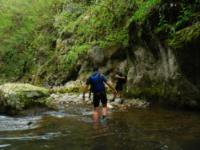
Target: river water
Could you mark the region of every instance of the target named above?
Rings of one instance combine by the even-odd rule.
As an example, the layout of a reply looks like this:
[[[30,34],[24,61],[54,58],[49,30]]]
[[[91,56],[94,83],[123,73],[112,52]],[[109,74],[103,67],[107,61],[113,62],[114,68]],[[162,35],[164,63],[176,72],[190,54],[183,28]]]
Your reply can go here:
[[[124,112],[110,112],[107,120],[99,123],[93,123],[91,108],[87,107],[74,107],[64,110],[56,112],[52,111],[26,117],[14,117],[16,118],[0,115],[0,150],[76,150],[150,150],[200,150],[200,117],[199,113],[178,111],[167,110],[159,108],[138,109],[134,109]]]

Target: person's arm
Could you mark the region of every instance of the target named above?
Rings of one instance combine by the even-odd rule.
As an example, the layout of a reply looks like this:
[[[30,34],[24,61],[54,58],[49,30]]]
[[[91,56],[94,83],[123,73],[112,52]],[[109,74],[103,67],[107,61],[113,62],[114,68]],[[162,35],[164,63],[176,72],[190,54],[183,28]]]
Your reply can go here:
[[[85,84],[83,88],[83,100],[85,100],[85,94],[86,92],[87,94],[88,90],[89,85],[87,84]]]
[[[116,94],[117,96],[117,92],[116,89],[112,86],[111,82],[109,82],[105,76],[102,76],[103,82],[107,85],[108,85],[109,88],[111,88],[115,96]]]
[[[111,88],[115,96],[117,93],[117,92],[115,88],[114,88],[110,82],[106,81],[105,83],[110,87],[108,88]]]
[[[116,75],[115,78],[122,79],[124,79],[125,81],[126,77],[118,75]]]
[[[87,93],[89,88],[90,81],[89,77],[83,87],[83,100],[85,100],[85,93]]]

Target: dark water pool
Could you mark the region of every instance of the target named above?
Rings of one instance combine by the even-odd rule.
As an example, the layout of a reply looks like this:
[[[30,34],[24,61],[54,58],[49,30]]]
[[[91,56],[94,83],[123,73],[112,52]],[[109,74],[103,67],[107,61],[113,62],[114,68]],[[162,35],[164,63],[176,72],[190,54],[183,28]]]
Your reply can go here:
[[[110,113],[107,122],[103,122],[95,125],[92,120],[91,112],[89,108],[74,108],[67,111],[51,112],[38,116],[15,118],[0,116],[0,150],[75,150],[148,150],[200,150],[200,117],[199,113],[183,112],[171,111],[162,109],[154,108],[140,110],[136,109],[126,112],[114,112]]]

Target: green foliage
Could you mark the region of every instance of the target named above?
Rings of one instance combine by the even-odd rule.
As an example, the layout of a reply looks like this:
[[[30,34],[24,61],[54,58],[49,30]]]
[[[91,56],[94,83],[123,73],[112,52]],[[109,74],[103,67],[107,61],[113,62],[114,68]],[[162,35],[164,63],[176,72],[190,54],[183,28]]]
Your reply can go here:
[[[80,15],[84,13],[87,9],[88,6],[84,3],[80,2],[75,2],[68,0],[66,0],[65,5],[64,3],[64,8],[62,12],[56,15],[55,14],[55,19],[54,26],[58,31],[61,35],[64,32],[70,31],[70,25],[74,24],[74,23]]]
[[[86,0],[82,1],[76,0],[48,0],[50,1],[40,0],[35,1],[29,0],[20,0],[16,1],[10,0],[6,1],[0,0],[1,7],[0,8],[0,18],[1,22],[0,27],[0,54],[1,60],[0,65],[6,67],[1,67],[0,71],[4,73],[6,77],[19,76],[23,76],[24,71],[40,76],[44,75],[46,71],[54,73],[58,71],[63,72],[74,66],[79,58],[83,55],[86,54],[89,49],[94,46],[99,46],[102,48],[106,48],[115,45],[121,45],[127,48],[129,39],[128,34],[128,29],[126,26],[132,16],[132,12],[136,11],[134,18],[138,19],[146,15],[158,1],[152,0],[147,1],[139,0],[129,0],[125,1],[119,0],[103,0],[99,1],[93,0]],[[67,40],[72,41],[66,44],[63,43]],[[57,41],[57,46],[53,46],[51,45]],[[58,37],[60,41],[58,44]]]
[[[191,7],[192,6],[183,6],[183,7],[178,18],[178,20],[175,24],[176,29],[179,29],[180,28],[191,19],[193,15],[193,11]]]
[[[106,48],[117,45],[121,45],[123,47],[129,47],[129,26],[133,21],[139,24],[145,23],[148,18],[155,10],[159,10],[160,5],[166,2],[159,0],[33,0],[0,0],[0,67],[1,75],[7,78],[24,76],[27,72],[27,78],[33,75],[42,80],[45,78],[48,80],[65,73],[73,67],[83,55],[86,55],[88,51],[94,46],[98,46],[102,48]],[[159,21],[154,28],[157,34],[165,32],[168,37],[173,37],[169,44],[173,45],[181,38],[183,42],[191,39],[183,39],[178,31],[187,26],[188,21],[192,24],[191,18],[195,18],[195,14],[200,6],[195,6],[194,11],[191,6],[183,3],[179,16],[175,22],[169,23],[166,16],[161,13]],[[197,27],[193,32],[197,33]],[[186,35],[190,34],[188,29]],[[195,3],[199,3],[197,0]]]
[[[138,9],[134,12],[127,25],[128,27],[132,21],[134,21],[139,22],[139,23],[144,21],[148,15],[155,6],[160,3],[160,0],[148,0],[146,1],[140,0],[135,1],[137,2]]]
[[[155,30],[155,33],[160,34],[165,34],[165,36],[173,37],[176,32],[183,29],[188,26],[194,24],[199,21],[199,16],[200,16],[198,8],[200,7],[200,3],[196,1],[197,2],[191,3],[187,2],[177,3],[174,4],[178,5],[176,9],[178,9],[175,11],[177,11],[174,17],[174,19],[173,16],[167,16],[164,12],[168,10],[169,4],[167,2],[161,5],[163,6],[159,8],[159,22]],[[169,17],[172,18],[173,18],[173,21],[169,21]],[[178,13],[178,16],[175,16],[177,15]]]
[[[52,15],[56,13],[57,10],[55,8],[58,3],[62,1],[58,0],[47,0],[49,1],[39,0],[35,1],[29,0],[19,0],[15,1],[11,0],[6,1],[2,0],[0,2],[0,46],[0,50],[1,54],[0,57],[1,63],[3,67],[0,68],[0,71],[8,78],[12,76],[21,76],[25,70],[28,66],[26,65],[31,65],[33,59],[38,50],[42,45],[49,45],[50,41],[52,41],[52,37],[48,38],[47,34],[49,35],[49,26],[54,20]],[[44,53],[48,53],[49,47],[47,47]],[[47,29],[41,29],[45,27]]]
[[[167,41],[170,46],[174,48],[180,48],[184,46],[188,43],[191,43],[191,41],[194,41],[198,39],[199,37],[200,39],[200,23],[198,23],[194,24],[194,25],[183,29],[179,31],[174,34],[173,38]]]
[[[85,54],[86,54],[89,49],[94,46],[99,46],[103,48],[109,47],[115,45],[123,45],[124,47],[128,46],[128,31],[125,27],[131,12],[135,9],[135,0],[122,1],[120,0],[114,0],[90,1],[90,3],[84,2],[83,1],[67,0],[65,4],[62,12],[56,15],[55,20],[54,26],[57,30],[62,41],[63,40],[68,40],[73,39],[72,43],[60,46],[59,46],[58,50],[61,54],[65,49],[65,53],[60,59],[60,64],[59,70],[67,70],[72,67],[78,62],[76,61]]]
[[[85,42],[98,41],[103,41],[106,43],[110,43],[110,45],[114,45],[119,43],[128,43],[128,36],[124,36],[124,33],[128,34],[127,33],[124,28],[125,24],[128,19],[128,13],[133,9],[134,5],[133,1],[128,1],[114,0],[116,1],[110,0],[102,1],[94,7],[90,8],[86,14],[82,15],[78,22],[79,24],[78,28],[77,29],[78,34],[80,35],[84,33],[83,37]],[[127,5],[128,2],[131,5]]]
[[[120,31],[113,31],[113,33],[105,37],[105,39],[97,41],[95,41],[95,44],[99,45],[102,48],[109,47],[113,45],[121,45],[125,47],[128,45],[128,31],[126,30],[122,30]]]
[[[64,60],[65,68],[69,68],[76,64],[77,63],[77,59],[81,56],[82,56],[90,49],[90,45],[85,44],[83,45],[74,45],[69,52],[68,54],[67,52],[67,56],[66,54]]]

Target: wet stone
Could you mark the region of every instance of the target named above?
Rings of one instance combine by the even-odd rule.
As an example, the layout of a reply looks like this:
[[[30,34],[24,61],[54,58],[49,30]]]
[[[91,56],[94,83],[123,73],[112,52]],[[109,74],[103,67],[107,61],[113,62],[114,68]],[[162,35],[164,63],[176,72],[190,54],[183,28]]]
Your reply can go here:
[[[65,107],[66,109],[69,105],[73,104],[74,105],[81,105],[79,104],[87,105],[91,105],[92,103],[92,98],[89,98],[89,94],[87,94],[85,95],[85,99],[83,102],[82,95],[83,94],[77,94],[68,93],[64,94],[52,94],[51,97],[54,104],[58,109],[61,108]],[[124,99],[116,98],[115,101],[111,102],[110,101],[110,100],[113,96],[109,94],[108,95],[108,108],[111,109],[125,110],[133,108],[145,108],[149,107],[149,103],[143,100],[137,99]]]

